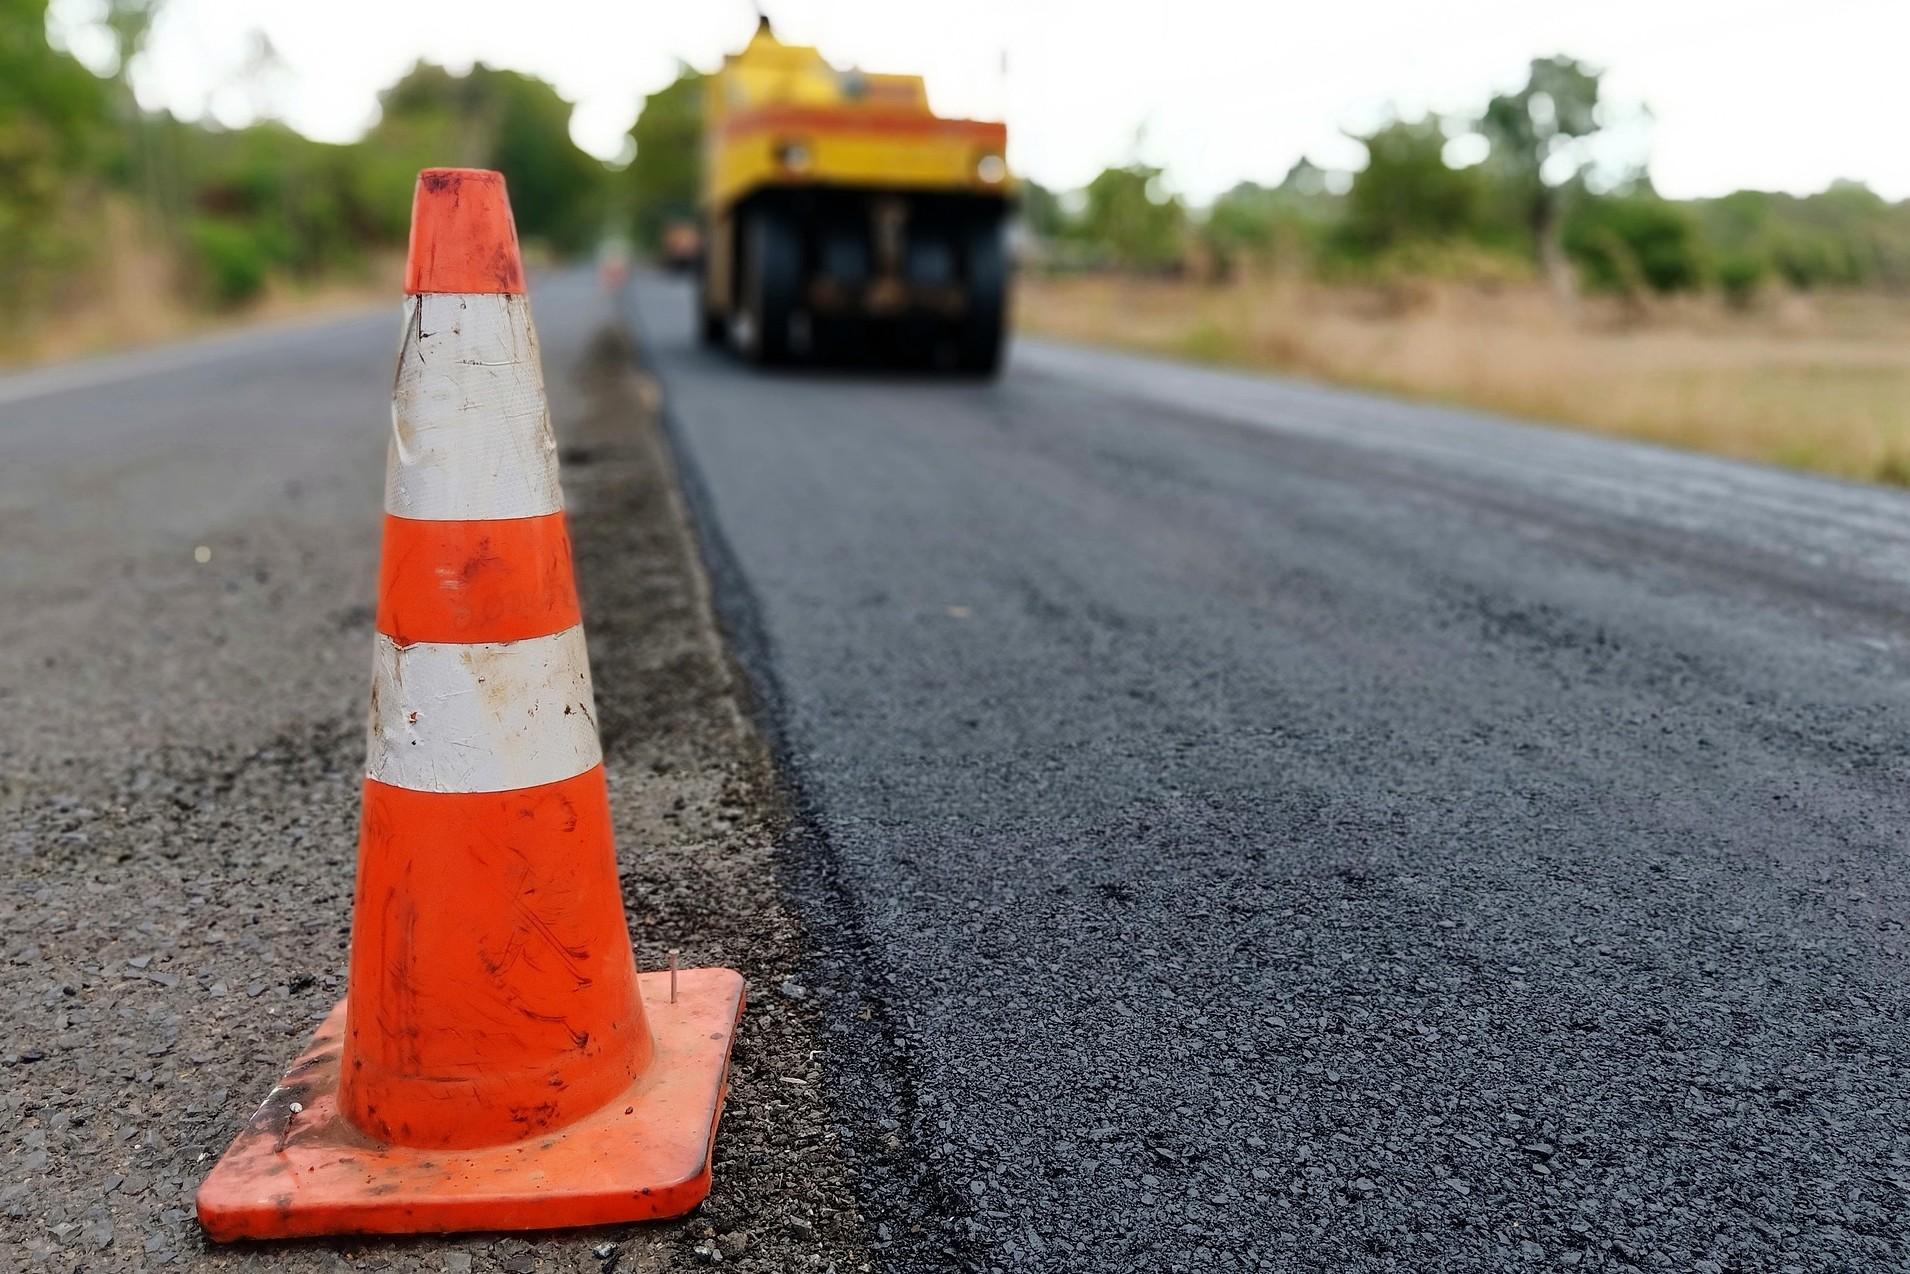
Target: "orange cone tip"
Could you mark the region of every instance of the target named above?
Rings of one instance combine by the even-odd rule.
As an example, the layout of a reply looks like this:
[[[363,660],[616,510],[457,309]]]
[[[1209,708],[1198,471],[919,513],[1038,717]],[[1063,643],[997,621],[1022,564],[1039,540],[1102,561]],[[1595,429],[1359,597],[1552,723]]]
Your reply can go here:
[[[496,171],[458,168],[432,168],[421,171],[415,190],[405,285],[407,293],[521,293],[525,292],[521,256],[503,175]]]

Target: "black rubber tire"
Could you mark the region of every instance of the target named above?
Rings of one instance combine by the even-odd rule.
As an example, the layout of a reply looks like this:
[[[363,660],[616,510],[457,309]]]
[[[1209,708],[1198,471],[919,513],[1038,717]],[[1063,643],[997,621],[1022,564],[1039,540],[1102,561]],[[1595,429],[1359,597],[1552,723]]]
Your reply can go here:
[[[746,320],[741,344],[745,353],[759,364],[772,365],[788,362],[792,352],[791,335],[801,283],[801,246],[794,224],[774,207],[757,207],[748,212],[743,229],[743,272],[740,309]]]
[[[956,343],[956,366],[960,371],[977,376],[993,376],[999,372],[1005,345],[1008,292],[1008,259],[1005,222],[992,218],[969,227],[964,242],[964,260],[966,309],[959,326]]]
[[[710,253],[707,248],[698,254],[695,266],[696,285],[697,329],[699,344],[706,348],[719,348],[726,342],[727,325],[721,313],[711,308],[709,272]],[[701,232],[706,236],[711,232],[706,222],[702,223]]]

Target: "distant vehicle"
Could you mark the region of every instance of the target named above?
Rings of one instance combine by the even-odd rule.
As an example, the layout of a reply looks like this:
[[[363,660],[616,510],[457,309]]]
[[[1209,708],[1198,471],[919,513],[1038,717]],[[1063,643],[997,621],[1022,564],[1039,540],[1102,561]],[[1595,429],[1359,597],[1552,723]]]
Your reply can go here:
[[[659,258],[664,267],[673,272],[688,272],[696,269],[701,255],[702,236],[696,222],[686,219],[674,219],[663,225],[659,245]]]
[[[701,338],[709,345],[729,343],[759,363],[774,363],[869,350],[921,355],[942,366],[991,375],[999,367],[1006,323],[1008,258],[1005,238],[1013,181],[1005,160],[1004,124],[938,117],[930,110],[922,78],[835,70],[813,48],[782,44],[764,19],[745,50],[728,58],[706,88],[699,301]]]
[[[613,292],[621,288],[629,276],[632,256],[629,242],[620,236],[607,236],[599,243],[596,256],[598,275],[601,286],[607,291]]]

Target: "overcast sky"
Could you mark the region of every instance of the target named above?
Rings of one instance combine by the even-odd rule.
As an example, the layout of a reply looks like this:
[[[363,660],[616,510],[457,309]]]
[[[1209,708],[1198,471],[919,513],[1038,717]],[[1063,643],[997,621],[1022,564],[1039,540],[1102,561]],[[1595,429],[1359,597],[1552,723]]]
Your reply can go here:
[[[1343,137],[1394,110],[1474,112],[1492,90],[1517,86],[1530,57],[1565,51],[1607,69],[1607,93],[1628,123],[1610,146],[1615,158],[1647,158],[1661,191],[1680,198],[1749,187],[1811,192],[1840,177],[1858,178],[1893,199],[1910,198],[1909,0],[1265,0],[767,0],[780,37],[817,45],[837,65],[924,73],[938,111],[1007,119],[1014,165],[1050,186],[1077,187],[1104,166],[1138,157],[1165,167],[1171,187],[1200,202],[1244,178],[1274,182],[1303,153],[1327,167],[1357,167],[1362,152]],[[462,69],[476,60],[542,75],[577,105],[571,132],[588,151],[614,158],[643,95],[669,81],[679,59],[708,70],[749,37],[755,14],[746,0],[295,0],[168,0],[135,81],[146,104],[242,124],[264,109],[317,139],[351,140],[376,119],[375,94],[421,57]],[[243,73],[254,31],[264,32],[282,59],[282,74],[265,84]],[[99,0],[55,0],[56,23],[82,22]]]

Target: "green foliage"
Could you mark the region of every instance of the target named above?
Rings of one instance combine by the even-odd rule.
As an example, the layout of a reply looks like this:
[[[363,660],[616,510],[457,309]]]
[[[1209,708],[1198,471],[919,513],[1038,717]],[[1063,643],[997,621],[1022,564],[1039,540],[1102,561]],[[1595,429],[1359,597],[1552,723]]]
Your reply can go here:
[[[1568,57],[1535,60],[1521,89],[1492,97],[1473,126],[1487,144],[1485,162],[1457,170],[1447,162],[1449,135],[1436,120],[1390,121],[1361,139],[1369,157],[1343,197],[1332,194],[1325,173],[1302,159],[1277,188],[1242,182],[1191,218],[1175,201],[1158,198],[1160,171],[1138,165],[1109,169],[1080,193],[1084,208],[1070,216],[1066,200],[1035,186],[1024,197],[1024,221],[1039,238],[1068,250],[1050,256],[1071,263],[1158,269],[1175,262],[1190,244],[1218,278],[1249,265],[1285,262],[1333,277],[1394,281],[1411,277],[1447,277],[1498,282],[1529,278],[1537,266],[1564,292],[1576,274],[1594,290],[1634,295],[1714,288],[1732,305],[1749,305],[1770,286],[1910,288],[1910,201],[1893,204],[1852,182],[1806,197],[1749,192],[1682,204],[1657,198],[1642,170],[1614,191],[1597,195],[1587,188],[1588,142],[1603,126],[1599,73]]]
[[[1272,188],[1249,182],[1240,183],[1216,199],[1199,224],[1196,234],[1216,275],[1226,276],[1248,264],[1264,266],[1303,262],[1315,256],[1334,215],[1333,202],[1322,185],[1314,189],[1311,176],[1319,172],[1303,159],[1285,182]]]
[[[1035,181],[1024,179],[1020,184],[1017,197],[1019,219],[1030,234],[1041,240],[1052,240],[1064,237],[1069,233],[1067,214],[1055,192]]]
[[[677,77],[661,90],[646,97],[630,133],[635,152],[624,175],[636,243],[647,250],[656,248],[668,223],[695,218],[700,165],[705,76],[685,64],[680,66]]]
[[[1706,276],[1705,256],[1698,220],[1687,208],[1651,195],[1580,199],[1564,228],[1563,245],[1590,285],[1602,291],[1636,294],[1649,290],[1660,294],[1692,290],[1702,285]]]
[[[1071,234],[1105,253],[1109,261],[1124,268],[1147,271],[1171,270],[1181,264],[1188,218],[1181,200],[1164,189],[1161,169],[1135,163],[1102,171],[1085,187],[1082,213],[1070,223]]]
[[[1758,262],[1767,274],[1795,288],[1878,285],[1900,289],[1910,284],[1910,204],[1890,204],[1860,185],[1839,182],[1822,193],[1803,197],[1746,190],[1692,204],[1706,238],[1725,257]]]
[[[1717,257],[1713,262],[1712,273],[1720,291],[1733,308],[1746,308],[1754,301],[1771,276],[1770,264],[1766,259],[1752,254],[1730,253]]]
[[[547,82],[523,74],[476,65],[468,75],[457,76],[436,65],[421,63],[381,96],[382,121],[360,146],[385,148],[414,157],[432,149],[435,156],[411,168],[434,164],[494,168],[505,174],[520,236],[545,242],[563,253],[587,250],[603,229],[609,176],[603,165],[576,146],[568,134],[571,108]]]
[[[511,72],[491,72],[501,78],[501,103],[489,166],[503,172],[512,192],[513,211],[524,236],[543,239],[560,252],[579,253],[593,245],[603,230],[604,197],[609,178],[602,164],[575,145],[568,132],[572,109],[548,83]]]
[[[364,202],[354,176],[362,149],[313,142],[273,121],[241,130],[221,131],[174,124],[169,139],[174,174],[190,193],[188,234],[203,268],[208,252],[232,255],[230,245],[242,237],[268,270],[308,279],[357,261],[368,244],[390,242],[391,221]],[[209,249],[203,222],[209,218],[226,228],[210,232],[215,247]],[[212,292],[223,301],[238,299],[232,289],[216,285]],[[231,266],[234,279],[244,273]]]
[[[212,304],[221,307],[230,307],[250,299],[263,290],[271,267],[273,253],[258,228],[243,221],[202,216],[189,225],[188,239],[192,249],[194,274],[201,291]]]
[[[1600,74],[1573,59],[1562,56],[1532,60],[1526,82],[1517,92],[1496,95],[1489,100],[1476,126],[1490,145],[1491,162],[1500,170],[1503,180],[1523,186],[1536,199],[1545,187],[1565,184],[1585,166],[1578,143],[1599,131]]]
[[[1429,118],[1417,121],[1396,120],[1360,139],[1368,153],[1368,165],[1354,177],[1336,240],[1355,253],[1373,255],[1416,241],[1438,242],[1466,237],[1477,229],[1485,199],[1477,170],[1449,168],[1443,155],[1449,139],[1439,121]]]
[[[69,56],[50,47],[46,38],[46,0],[0,0],[0,295],[29,300],[54,272],[84,254],[87,227],[74,219],[98,184],[113,149],[111,89]]]
[[[1600,130],[1600,74],[1569,57],[1559,56],[1532,60],[1525,86],[1513,93],[1494,95],[1475,125],[1489,145],[1485,174],[1493,189],[1494,201],[1518,232],[1528,236],[1531,247],[1561,293],[1570,293],[1571,279],[1562,243],[1562,226],[1570,194],[1578,189],[1588,161],[1584,142]]]
[[[1269,260],[1275,253],[1276,227],[1281,215],[1277,192],[1252,182],[1243,182],[1221,195],[1209,209],[1199,228],[1199,238],[1213,260],[1217,271],[1227,274],[1243,260]]]
[[[84,276],[100,232],[93,211],[108,190],[138,203],[155,241],[175,256],[198,295],[209,305],[234,305],[257,295],[273,276],[316,279],[359,262],[368,250],[401,248],[406,238],[415,173],[422,167],[450,164],[498,168],[506,173],[520,234],[566,253],[588,249],[603,227],[610,174],[569,139],[570,106],[540,79],[481,66],[462,76],[422,63],[382,96],[383,118],[363,141],[345,146],[315,142],[274,121],[231,130],[141,112],[121,77],[99,78],[48,41],[45,0],[0,0],[0,294],[36,302],[50,299],[55,283]],[[110,0],[103,19],[123,69],[151,22],[159,0]]]

